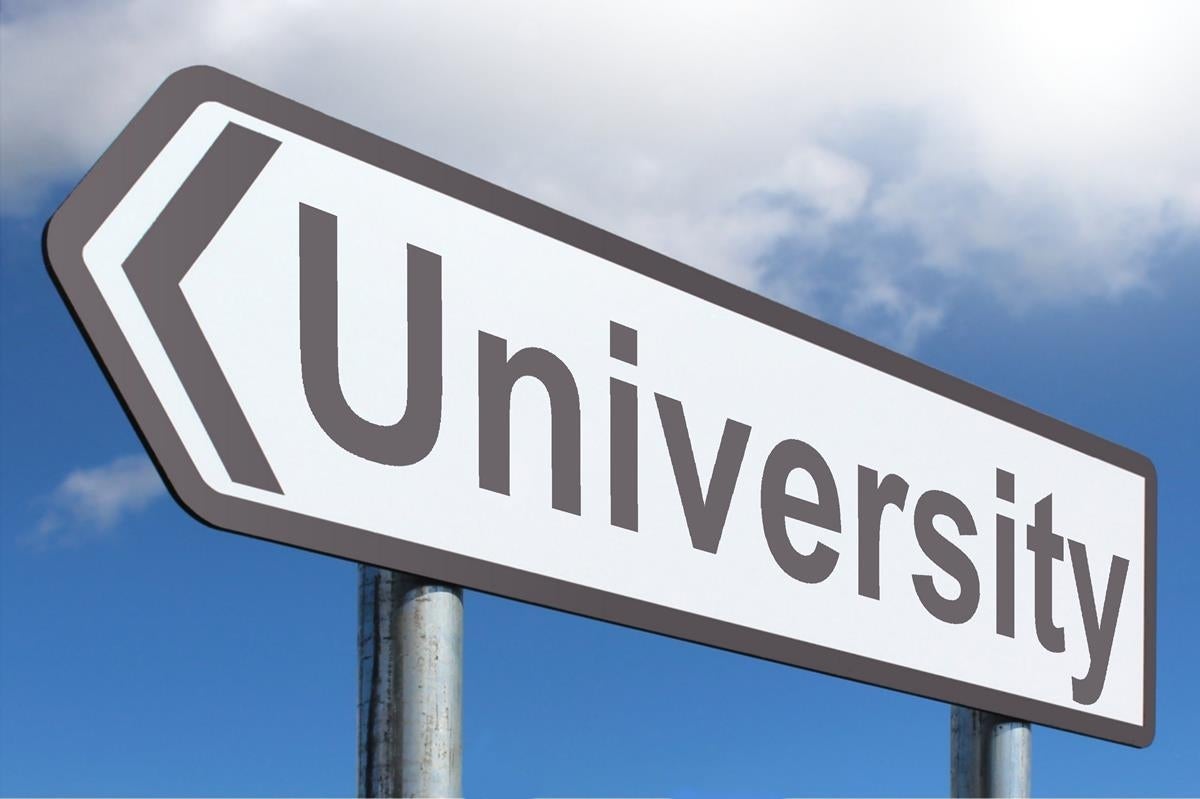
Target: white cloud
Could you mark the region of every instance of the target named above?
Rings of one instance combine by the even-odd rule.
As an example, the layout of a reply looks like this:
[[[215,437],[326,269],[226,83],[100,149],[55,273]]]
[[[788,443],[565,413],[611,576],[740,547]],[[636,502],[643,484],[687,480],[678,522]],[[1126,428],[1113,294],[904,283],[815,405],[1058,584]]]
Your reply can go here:
[[[875,335],[908,347],[937,324],[961,286],[983,287],[1015,306],[1119,297],[1157,281],[1151,256],[1163,237],[1200,231],[1200,105],[1194,101],[1200,68],[1200,4],[1190,3],[652,3],[365,3],[122,0],[104,4],[9,4],[1,28],[0,195],[10,213],[30,208],[52,182],[77,178],[166,73],[190,63],[212,63],[744,285],[776,293],[835,321],[852,323],[867,313]],[[818,299],[815,274],[837,261],[840,299]]]
[[[49,506],[34,532],[27,537],[26,542],[38,548],[54,545],[75,545],[110,533],[122,519],[143,509],[165,493],[165,488],[154,466],[145,455],[131,455],[118,458],[102,466],[72,470],[49,496]]]

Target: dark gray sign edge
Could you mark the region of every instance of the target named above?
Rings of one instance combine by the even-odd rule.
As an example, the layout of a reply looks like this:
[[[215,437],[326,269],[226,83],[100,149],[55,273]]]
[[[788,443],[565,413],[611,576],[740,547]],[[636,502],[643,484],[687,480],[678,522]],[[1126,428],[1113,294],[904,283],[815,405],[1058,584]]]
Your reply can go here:
[[[1139,747],[1150,745],[1155,728],[1156,517],[1157,477],[1153,463],[1144,456],[749,291],[217,69],[195,65],[168,77],[47,222],[42,247],[48,270],[139,435],[176,500],[198,520],[215,527],[324,554],[408,572],[490,593],[689,641]],[[218,494],[203,481],[83,262],[82,248],[192,112],[206,101],[216,101],[695,296],[1145,478],[1144,720],[1136,725],[792,639],[315,518]]]

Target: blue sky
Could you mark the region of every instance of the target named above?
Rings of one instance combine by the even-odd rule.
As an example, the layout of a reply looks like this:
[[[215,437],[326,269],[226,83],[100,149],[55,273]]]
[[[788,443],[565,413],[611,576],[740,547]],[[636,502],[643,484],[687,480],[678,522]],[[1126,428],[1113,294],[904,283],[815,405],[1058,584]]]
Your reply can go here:
[[[1026,9],[1014,20],[936,6],[890,21],[882,7],[846,13],[816,7],[738,15],[582,11],[574,16],[537,4],[468,20],[421,6],[386,12],[361,6],[328,21],[307,6],[126,4],[7,4],[0,18],[3,102],[0,259],[0,791],[6,795],[349,795],[355,790],[355,565],[205,528],[172,503],[143,464],[139,442],[40,263],[43,221],[161,78],[183,63],[212,62],[919,357],[930,364],[1149,455],[1160,472],[1158,739],[1143,751],[1038,727],[1034,735],[1034,791],[1044,795],[1175,795],[1200,793],[1195,767],[1197,688],[1195,488],[1200,466],[1200,115],[1192,94],[1198,61],[1179,45],[1200,35],[1196,14],[1161,4],[1148,13],[1097,12],[1094,24]],[[942,704],[470,592],[466,593],[465,786],[469,796],[745,796],[945,794],[949,710]]]

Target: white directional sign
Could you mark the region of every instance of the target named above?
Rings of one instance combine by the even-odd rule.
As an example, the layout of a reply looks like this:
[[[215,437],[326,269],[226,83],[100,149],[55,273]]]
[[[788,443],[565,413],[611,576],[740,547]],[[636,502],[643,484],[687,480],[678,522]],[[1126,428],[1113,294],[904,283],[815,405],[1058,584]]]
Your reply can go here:
[[[204,521],[227,529],[805,667],[1136,745],[1153,738],[1155,473],[1146,458],[217,70],[193,67],[168,79],[49,222],[45,248],[51,270],[179,500]]]

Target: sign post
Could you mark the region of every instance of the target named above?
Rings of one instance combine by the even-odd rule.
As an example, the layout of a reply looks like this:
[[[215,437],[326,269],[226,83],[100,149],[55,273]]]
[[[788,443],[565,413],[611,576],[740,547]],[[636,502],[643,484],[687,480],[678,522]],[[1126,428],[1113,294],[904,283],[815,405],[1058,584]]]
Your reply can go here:
[[[463,609],[461,589],[438,584],[400,572],[360,564],[359,571],[359,697],[358,796],[367,797],[458,797],[462,795],[462,654]]]
[[[1134,746],[1151,743],[1155,716],[1156,473],[1146,457],[216,69],[182,69],[164,83],[49,221],[44,242],[47,265],[178,500],[212,526],[453,584]],[[431,646],[452,628],[423,626],[422,607],[462,613],[451,590],[390,588],[388,629]],[[411,673],[401,649],[400,690],[458,679],[430,667],[417,646]],[[1004,752],[1011,728],[988,725],[989,751]],[[401,711],[406,720],[428,712],[423,689]]]
[[[950,796],[955,797],[1029,797],[1031,792],[1031,729],[1029,723],[966,707],[950,706]]]

